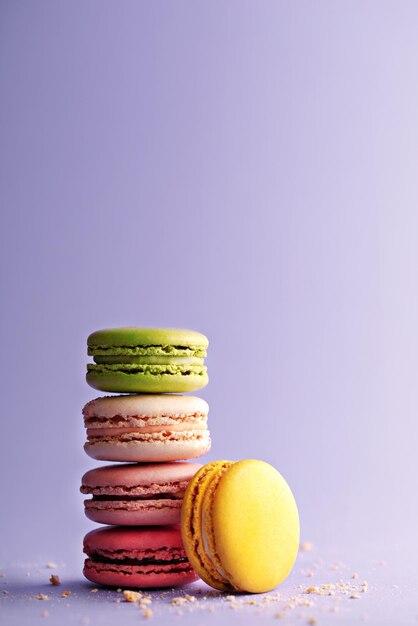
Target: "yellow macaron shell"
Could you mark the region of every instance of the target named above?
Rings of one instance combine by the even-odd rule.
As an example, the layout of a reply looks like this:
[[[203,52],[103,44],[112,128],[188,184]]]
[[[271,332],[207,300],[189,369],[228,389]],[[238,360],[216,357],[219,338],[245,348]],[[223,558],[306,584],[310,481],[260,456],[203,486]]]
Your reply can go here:
[[[224,591],[233,589],[246,592],[260,593],[271,590],[284,580],[291,570],[297,555],[299,543],[299,520],[297,508],[292,492],[283,477],[269,464],[256,460],[245,460],[240,462],[215,461],[201,468],[189,484],[183,501],[182,520],[183,541],[190,562],[200,577],[211,586]]]
[[[257,593],[269,591],[285,579],[291,570],[297,555],[299,543],[299,519],[297,507],[291,491],[285,480],[274,467],[264,462],[255,460],[244,460],[234,464],[224,472],[214,495],[212,507],[212,531],[215,542],[216,552],[222,568],[233,587],[238,590]]]

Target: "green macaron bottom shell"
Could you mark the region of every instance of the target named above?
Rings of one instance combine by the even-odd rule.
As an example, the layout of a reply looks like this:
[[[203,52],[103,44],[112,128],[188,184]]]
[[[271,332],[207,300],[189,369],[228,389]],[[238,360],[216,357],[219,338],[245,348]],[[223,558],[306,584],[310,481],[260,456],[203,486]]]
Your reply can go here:
[[[207,367],[187,364],[181,365],[109,364],[88,364],[87,369],[86,382],[96,390],[120,393],[178,393],[192,391],[205,387],[208,382]]]

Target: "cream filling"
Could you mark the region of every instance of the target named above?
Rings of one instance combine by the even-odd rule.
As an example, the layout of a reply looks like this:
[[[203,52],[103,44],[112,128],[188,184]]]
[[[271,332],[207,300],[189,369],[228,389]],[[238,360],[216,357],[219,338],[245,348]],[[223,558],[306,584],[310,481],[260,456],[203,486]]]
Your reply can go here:
[[[204,507],[202,507],[201,512],[201,531],[203,548],[206,556],[218,573],[224,580],[225,584],[231,584],[227,577],[226,572],[219,566],[213,561],[210,550],[207,536],[205,528],[205,518]]]
[[[171,424],[164,427],[164,425],[154,425],[141,427],[129,426],[119,426],[115,427],[111,426],[106,426],[98,428],[87,428],[87,437],[116,436],[122,434],[129,434],[133,433],[142,434],[148,434],[159,433],[168,431],[173,432],[179,432],[201,430],[206,430],[206,423],[193,423],[183,422],[179,424]]]
[[[99,354],[93,356],[95,363],[106,365],[108,364],[113,365],[135,364],[142,365],[203,365],[204,361],[204,357],[186,356],[149,355],[98,355]]]
[[[100,500],[92,498],[84,501],[85,509],[92,510],[110,512],[114,511],[131,512],[167,509],[176,510],[181,509],[182,501],[177,499],[155,499],[143,500],[139,499],[129,500]]]
[[[113,433],[108,435],[102,435],[99,437],[88,437],[87,441],[85,445],[88,446],[92,445],[121,444],[125,445],[127,444],[140,442],[154,444],[157,442],[168,442],[166,441],[185,443],[197,441],[202,441],[210,445],[210,440],[209,431],[205,430],[199,430],[195,431],[190,430],[180,432],[180,433],[164,431],[156,433],[147,434],[136,432],[117,435],[113,437]]]

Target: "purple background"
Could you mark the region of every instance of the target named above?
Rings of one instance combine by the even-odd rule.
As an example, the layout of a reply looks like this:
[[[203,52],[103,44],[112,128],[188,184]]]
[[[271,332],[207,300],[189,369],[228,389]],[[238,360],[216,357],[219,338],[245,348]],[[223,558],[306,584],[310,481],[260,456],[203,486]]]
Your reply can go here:
[[[209,336],[209,386],[201,393],[209,402],[213,448],[205,459],[258,457],[274,464],[291,483],[300,508],[303,538],[325,547],[354,553],[391,546],[398,556],[416,550],[417,487],[418,209],[418,4],[414,2],[122,2],[70,2],[50,1],[0,3],[0,167],[3,383],[0,452],[2,484],[1,562],[36,559],[61,560],[80,571],[82,534],[93,525],[83,518],[80,475],[95,464],[83,453],[82,405],[97,394],[84,383],[87,334],[98,328],[126,325],[167,325],[198,329]]]

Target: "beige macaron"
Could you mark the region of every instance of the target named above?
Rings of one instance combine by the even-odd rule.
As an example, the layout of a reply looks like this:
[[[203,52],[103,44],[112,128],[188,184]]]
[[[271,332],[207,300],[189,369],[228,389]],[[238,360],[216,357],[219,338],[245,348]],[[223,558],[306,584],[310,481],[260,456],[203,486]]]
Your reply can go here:
[[[171,394],[145,394],[143,395],[128,395],[97,398],[87,403],[83,409],[84,420],[87,433],[87,441],[84,447],[87,454],[93,458],[100,460],[130,462],[160,462],[181,460],[199,457],[209,451],[211,442],[207,424],[208,404],[202,399],[194,396]]]

